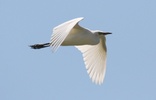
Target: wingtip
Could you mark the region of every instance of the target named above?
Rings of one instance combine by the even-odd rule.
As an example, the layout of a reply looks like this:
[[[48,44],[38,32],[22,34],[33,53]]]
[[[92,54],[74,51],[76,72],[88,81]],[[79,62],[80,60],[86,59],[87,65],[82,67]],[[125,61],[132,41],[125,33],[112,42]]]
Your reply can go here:
[[[84,17],[79,17],[80,19],[84,19]]]
[[[74,19],[78,20],[83,20],[85,18],[83,17],[79,17]]]

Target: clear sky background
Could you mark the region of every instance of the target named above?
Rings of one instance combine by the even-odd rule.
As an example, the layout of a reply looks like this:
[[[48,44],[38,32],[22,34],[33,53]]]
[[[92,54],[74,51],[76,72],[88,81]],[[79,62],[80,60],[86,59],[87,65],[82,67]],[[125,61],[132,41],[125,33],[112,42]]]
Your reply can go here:
[[[156,0],[0,0],[0,74],[0,100],[156,100]],[[106,76],[103,84],[99,86],[95,84],[90,80],[85,68],[81,53],[74,47],[60,47],[56,53],[52,53],[51,48],[47,48],[39,50],[34,50],[29,48],[28,45],[39,43],[49,42],[52,32],[52,28],[64,22],[77,17],[84,17],[84,20],[80,22],[80,25],[93,30],[100,30],[112,32],[113,34],[107,36],[107,46],[108,50],[107,57],[107,67]]]

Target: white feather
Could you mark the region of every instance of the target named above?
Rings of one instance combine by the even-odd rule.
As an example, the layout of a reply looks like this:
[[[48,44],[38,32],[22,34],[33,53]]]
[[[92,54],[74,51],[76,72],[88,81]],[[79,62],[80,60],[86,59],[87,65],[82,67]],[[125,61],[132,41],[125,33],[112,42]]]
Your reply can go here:
[[[94,82],[98,84],[104,83],[103,82],[106,70],[106,43],[105,45],[106,38],[105,40],[105,32],[99,31],[91,31],[78,25],[79,21],[80,21],[84,18],[78,18],[71,20],[64,23],[58,26],[53,29],[53,34],[52,34],[50,43],[53,51],[55,52],[59,47],[60,45],[63,46],[68,46],[73,45],[81,51],[83,55],[83,57],[87,71],[89,75],[93,82]],[[100,34],[104,34],[104,35],[102,35]]]

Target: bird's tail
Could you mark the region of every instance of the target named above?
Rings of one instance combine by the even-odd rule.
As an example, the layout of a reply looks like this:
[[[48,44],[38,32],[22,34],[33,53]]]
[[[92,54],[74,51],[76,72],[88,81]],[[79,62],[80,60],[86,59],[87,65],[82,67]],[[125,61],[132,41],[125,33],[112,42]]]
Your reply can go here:
[[[31,45],[29,46],[33,49],[39,49],[47,47],[51,46],[50,45],[50,43],[45,43],[41,44],[37,44]]]

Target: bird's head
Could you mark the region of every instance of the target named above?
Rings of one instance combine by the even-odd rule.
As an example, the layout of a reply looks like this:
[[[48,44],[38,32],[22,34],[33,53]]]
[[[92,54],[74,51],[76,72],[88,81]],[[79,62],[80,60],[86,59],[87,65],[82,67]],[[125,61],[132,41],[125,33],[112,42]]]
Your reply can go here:
[[[104,32],[99,30],[95,30],[91,32],[95,33],[93,34],[104,35],[113,34],[110,32]]]

